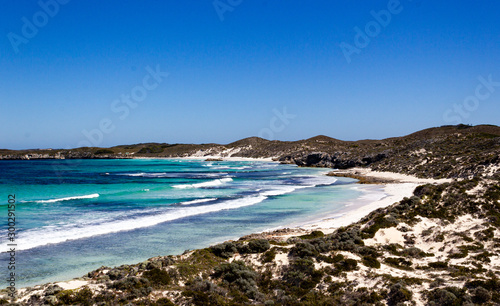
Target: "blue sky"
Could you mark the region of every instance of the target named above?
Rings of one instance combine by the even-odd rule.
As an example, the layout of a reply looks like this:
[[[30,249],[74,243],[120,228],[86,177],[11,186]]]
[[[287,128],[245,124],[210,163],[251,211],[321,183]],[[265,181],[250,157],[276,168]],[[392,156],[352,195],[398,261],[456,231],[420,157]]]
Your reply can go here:
[[[191,143],[228,143],[245,137],[256,136],[284,140],[298,140],[321,134],[344,140],[377,139],[408,134],[420,129],[448,124],[500,124],[500,29],[498,1],[394,1],[296,1],[290,0],[130,1],[3,0],[0,22],[0,148],[68,148],[86,144],[106,146],[144,142]]]

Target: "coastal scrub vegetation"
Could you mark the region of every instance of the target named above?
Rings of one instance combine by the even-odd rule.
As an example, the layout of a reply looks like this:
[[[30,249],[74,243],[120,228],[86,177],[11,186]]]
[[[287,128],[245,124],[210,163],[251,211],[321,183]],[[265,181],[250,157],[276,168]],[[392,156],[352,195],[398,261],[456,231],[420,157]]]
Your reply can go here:
[[[275,144],[283,155],[283,160],[303,165],[350,167],[369,165],[374,169],[434,178],[456,178],[451,182],[437,185],[427,184],[417,187],[412,196],[390,206],[373,211],[358,222],[326,234],[320,231],[302,232],[292,237],[281,231],[251,235],[251,238],[225,242],[203,249],[188,251],[181,255],[155,257],[141,263],[112,268],[102,267],[85,275],[86,286],[70,291],[53,284],[29,288],[23,294],[25,303],[31,305],[412,305],[418,303],[429,305],[500,305],[500,175],[499,171],[500,133],[498,127],[447,126],[419,132],[403,137],[379,141],[362,141],[349,144],[349,150],[344,150],[347,143],[322,136],[299,142]],[[274,151],[264,139],[246,139],[226,147],[234,147],[252,143],[257,152],[241,151],[243,155],[261,155]],[[145,155],[161,149],[164,155],[171,150],[189,150],[182,145],[140,144]],[[307,148],[298,153],[298,147]]]

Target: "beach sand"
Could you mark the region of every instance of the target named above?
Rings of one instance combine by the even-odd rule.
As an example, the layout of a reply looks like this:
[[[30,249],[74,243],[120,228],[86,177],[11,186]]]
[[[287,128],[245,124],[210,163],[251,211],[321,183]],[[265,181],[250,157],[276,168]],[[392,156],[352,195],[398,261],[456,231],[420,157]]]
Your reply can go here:
[[[216,155],[198,156],[192,155],[194,156],[184,157],[133,157],[133,159],[174,159],[197,160],[209,160],[232,161],[255,161],[274,162],[273,158],[269,157],[270,158],[254,158],[244,157],[224,156]]]
[[[425,184],[439,184],[447,182],[451,182],[451,179],[424,179],[413,176],[390,172],[385,172],[373,171],[367,168],[354,168],[347,170],[337,171],[344,176],[367,177],[375,179],[381,182],[385,181],[392,182],[378,186],[382,186],[384,195],[382,197],[376,196],[370,199],[370,185],[359,185],[355,187],[367,193],[367,199],[362,197],[342,211],[337,213],[333,216],[328,216],[324,218],[299,226],[299,228],[307,230],[320,230],[327,234],[342,226],[347,226],[358,221],[373,211],[377,209],[386,207],[400,201],[406,197],[411,197],[415,188],[420,185]],[[335,176],[336,171],[332,171],[328,174]]]

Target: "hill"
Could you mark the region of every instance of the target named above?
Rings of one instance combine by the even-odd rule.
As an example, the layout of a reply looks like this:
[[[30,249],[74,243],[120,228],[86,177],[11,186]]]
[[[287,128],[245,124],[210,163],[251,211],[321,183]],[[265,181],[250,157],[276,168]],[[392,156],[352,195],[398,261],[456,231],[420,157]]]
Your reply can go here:
[[[0,150],[0,159],[97,158],[169,157],[182,157],[195,156],[200,158],[214,156],[221,158],[232,157],[270,158],[285,163],[292,163],[302,166],[346,169],[354,167],[369,167],[374,170],[395,172],[414,175],[425,178],[464,178],[471,177],[483,172],[492,171],[499,162],[498,152],[500,151],[500,127],[491,125],[470,126],[466,125],[457,125],[432,128],[416,132],[409,135],[378,140],[343,141],[322,135],[299,141],[270,141],[256,137],[246,138],[226,145],[216,144],[182,144],[148,143],[117,146],[109,148],[82,148],[58,150]]]

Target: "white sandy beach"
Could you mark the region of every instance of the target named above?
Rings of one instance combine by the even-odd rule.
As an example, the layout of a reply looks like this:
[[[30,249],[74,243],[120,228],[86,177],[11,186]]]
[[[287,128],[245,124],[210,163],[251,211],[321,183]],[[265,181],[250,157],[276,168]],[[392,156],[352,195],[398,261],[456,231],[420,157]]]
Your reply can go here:
[[[439,184],[452,181],[449,179],[424,179],[413,176],[390,172],[379,172],[364,168],[353,168],[346,171],[340,171],[343,173],[348,173],[375,178],[390,180],[397,182],[383,185],[383,196],[378,196],[370,189],[370,185],[358,185],[356,188],[366,191],[367,194],[365,198],[362,197],[357,201],[340,212],[335,213],[335,215],[330,216],[298,226],[299,228],[307,230],[321,230],[325,233],[332,233],[336,228],[349,225],[358,221],[373,211],[377,209],[389,206],[400,201],[406,197],[411,197],[415,188],[420,185],[425,184]]]
[[[271,157],[267,158],[253,158],[245,157],[225,156],[227,157],[216,155],[211,155],[207,156],[199,156],[181,157],[180,159],[204,160],[209,159],[222,159],[222,161],[258,161],[273,162],[273,160]]]
[[[347,226],[358,221],[371,212],[377,209],[389,206],[401,200],[406,197],[411,197],[414,190],[419,184],[415,183],[395,183],[383,185],[383,193],[373,194],[373,191],[368,188],[371,186],[361,186],[355,187],[368,193],[360,198],[356,202],[352,203],[343,210],[325,218],[311,222],[298,226],[300,228],[308,230],[320,230],[327,234],[342,226]]]
[[[209,155],[207,156],[200,156],[178,157],[133,157],[133,159],[175,159],[196,160],[218,159],[220,159],[223,161],[255,161],[272,162],[274,161],[271,157],[267,158],[257,158],[241,157],[229,156],[225,157],[218,155]]]

